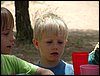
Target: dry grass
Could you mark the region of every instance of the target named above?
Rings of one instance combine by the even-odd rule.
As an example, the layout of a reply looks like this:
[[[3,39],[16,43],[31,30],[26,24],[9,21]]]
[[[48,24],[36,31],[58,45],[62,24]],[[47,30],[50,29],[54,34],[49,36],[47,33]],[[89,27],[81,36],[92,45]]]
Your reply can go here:
[[[65,46],[65,51],[62,57],[62,59],[68,62],[69,63],[70,63],[72,58],[70,57],[72,57],[71,54],[73,51],[88,51],[89,52],[93,50],[94,48],[94,47],[99,40],[99,31],[91,30],[84,31],[82,30],[70,30],[69,39],[68,38],[69,41],[66,47]],[[19,57],[33,63],[37,63],[39,60],[39,51],[38,51],[34,48],[33,44],[23,44],[17,43],[15,46],[14,51],[13,49],[13,54],[14,54]]]

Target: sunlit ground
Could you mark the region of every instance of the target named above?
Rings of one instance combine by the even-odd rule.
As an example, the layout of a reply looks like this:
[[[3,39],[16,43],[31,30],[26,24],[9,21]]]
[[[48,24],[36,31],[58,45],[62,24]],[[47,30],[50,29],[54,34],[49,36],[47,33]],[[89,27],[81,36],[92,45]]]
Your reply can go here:
[[[35,14],[36,11],[38,10],[42,10],[49,9],[47,10],[52,11],[62,17],[65,21],[68,26],[69,29],[82,29],[86,30],[88,29],[99,30],[99,1],[29,1],[29,8],[30,18],[32,26],[33,28],[34,26],[33,21],[35,21],[31,19],[34,18]],[[15,19],[15,12],[14,1],[2,1],[4,2],[0,2],[2,3],[1,6],[3,6],[9,9],[12,13],[14,17],[14,21]],[[16,28],[13,29],[16,30]]]

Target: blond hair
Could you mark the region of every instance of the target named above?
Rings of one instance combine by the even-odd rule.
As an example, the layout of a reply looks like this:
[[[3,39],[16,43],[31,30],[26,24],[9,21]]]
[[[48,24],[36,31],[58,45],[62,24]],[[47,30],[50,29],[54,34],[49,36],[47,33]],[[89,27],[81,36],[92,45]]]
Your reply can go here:
[[[44,14],[38,18],[37,18],[35,22],[34,28],[33,32],[34,30],[34,35],[33,35],[35,39],[37,39],[41,38],[42,33],[47,33],[47,34],[51,33],[52,35],[52,33],[58,35],[59,33],[64,35],[64,36],[67,40],[68,34],[68,28],[64,21],[63,22],[62,18],[55,14],[51,13],[47,13],[45,14]]]
[[[14,19],[12,13],[6,8],[5,7],[1,7],[1,31],[8,30],[9,29],[10,31],[11,27],[14,27]]]

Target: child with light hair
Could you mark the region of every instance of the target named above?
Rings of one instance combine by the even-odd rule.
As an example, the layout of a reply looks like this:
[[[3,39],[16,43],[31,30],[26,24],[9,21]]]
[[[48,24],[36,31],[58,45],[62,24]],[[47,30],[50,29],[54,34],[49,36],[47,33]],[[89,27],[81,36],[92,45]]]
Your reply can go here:
[[[94,48],[94,50],[89,53],[88,62],[90,64],[100,65],[99,64],[99,43],[98,41]]]
[[[36,19],[33,32],[34,33],[34,37],[32,41],[33,41],[34,46],[39,50],[40,54],[40,60],[38,64],[35,64],[44,68],[45,68],[49,69],[54,72],[55,75],[73,75],[74,73],[73,69],[73,65],[66,62],[61,59],[62,54],[63,56],[64,50],[64,49],[68,41],[68,28],[66,24],[62,18],[55,14],[51,13],[46,13],[42,15]]]
[[[13,32],[14,24],[14,20],[12,14],[7,8],[3,7],[1,7],[1,75],[53,75],[55,74],[51,71],[47,69],[42,68],[26,61],[19,58],[13,55],[11,55],[11,52],[14,45],[15,38]]]

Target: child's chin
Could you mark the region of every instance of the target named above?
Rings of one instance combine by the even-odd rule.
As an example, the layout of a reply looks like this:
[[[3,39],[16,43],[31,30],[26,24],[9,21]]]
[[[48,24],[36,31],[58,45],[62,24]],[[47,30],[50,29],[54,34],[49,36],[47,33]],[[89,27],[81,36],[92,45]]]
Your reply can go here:
[[[10,54],[12,50],[11,48],[8,48],[6,52],[8,54]]]
[[[52,58],[51,61],[55,61],[53,62],[58,61],[59,61],[59,58]]]

